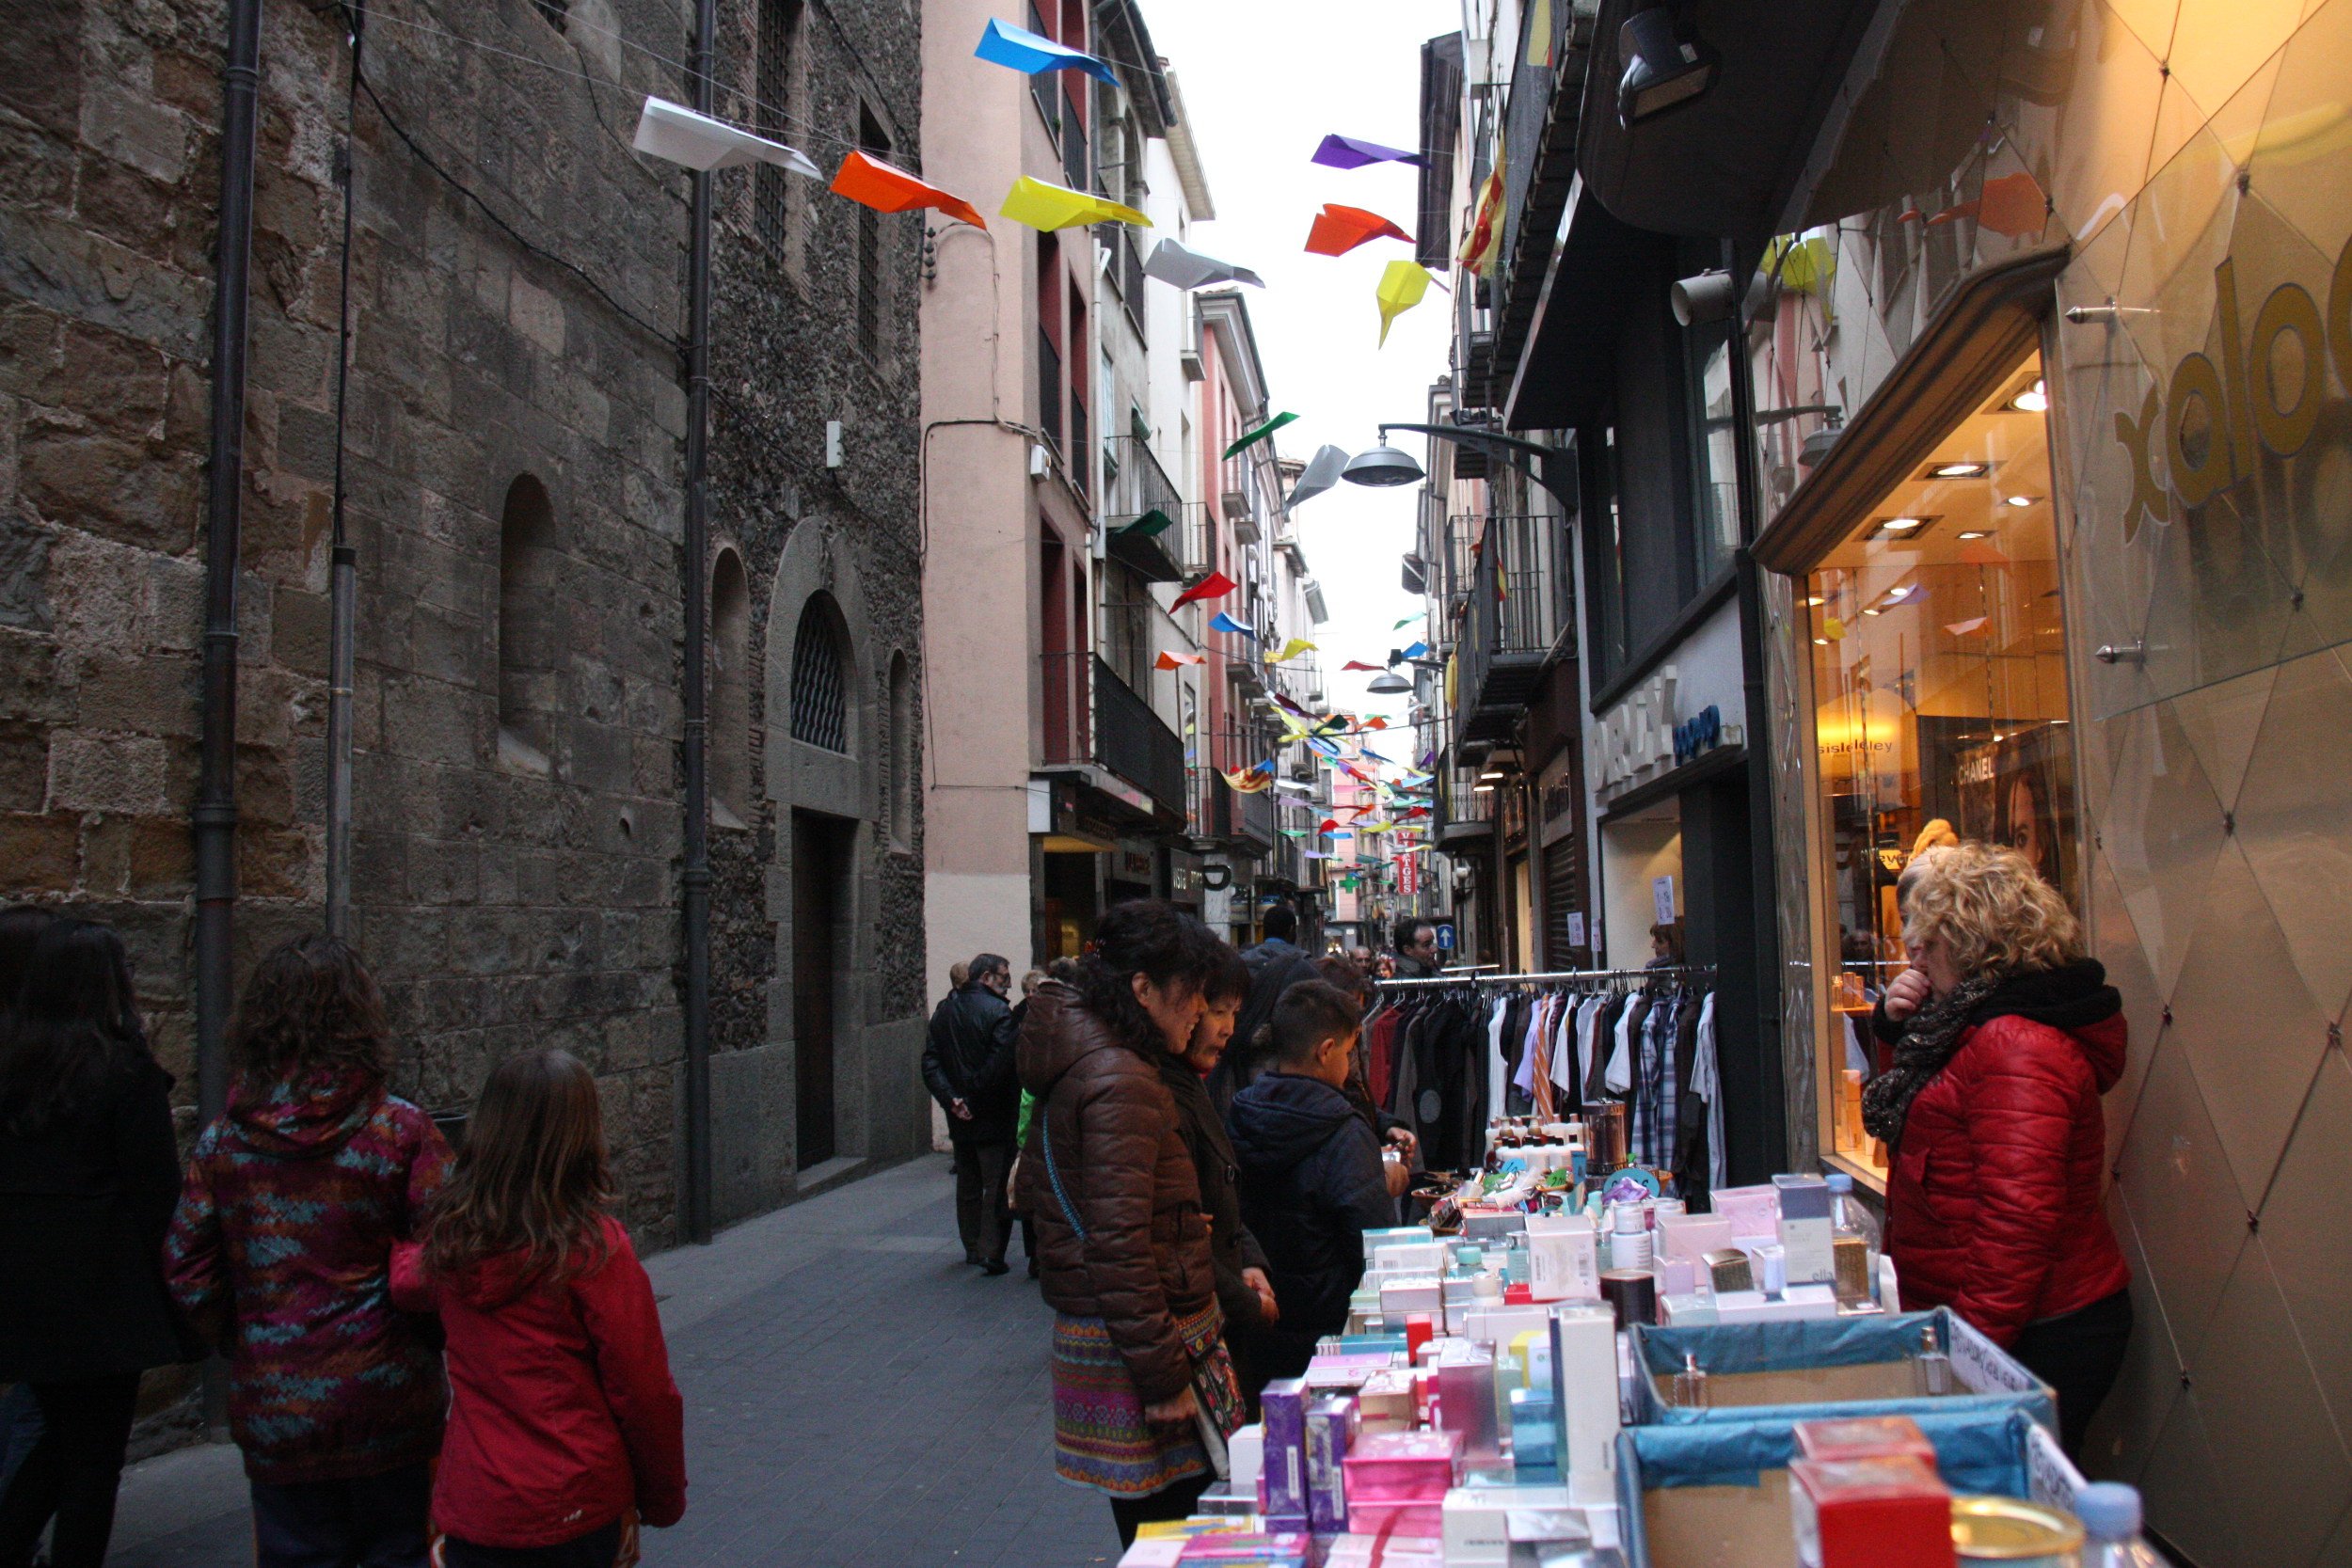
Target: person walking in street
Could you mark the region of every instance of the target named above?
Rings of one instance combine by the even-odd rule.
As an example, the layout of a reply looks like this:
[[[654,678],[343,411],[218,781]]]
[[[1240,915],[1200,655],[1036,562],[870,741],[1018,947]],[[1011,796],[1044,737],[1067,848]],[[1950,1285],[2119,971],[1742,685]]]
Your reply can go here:
[[[422,1242],[402,1243],[393,1253],[392,1299],[405,1309],[440,1315],[451,1395],[447,1433],[431,1494],[438,1568],[604,1568],[636,1560],[637,1525],[670,1526],[682,1518],[688,1498],[680,1396],[673,1380],[653,1289],[621,1223],[610,1213],[612,1188],[596,1082],[582,1063],[561,1050],[530,1050],[501,1062],[488,1076],[448,1182],[430,1212]]]
[[[1043,1300],[1056,1310],[1052,1353],[1057,1475],[1106,1495],[1123,1545],[1145,1521],[1184,1517],[1215,1475],[1216,1453],[1241,1420],[1240,1392],[1221,1333],[1209,1237],[1197,1178],[1160,1061],[1187,1048],[1201,1013],[1214,938],[1172,905],[1158,899],[1117,904],[1098,923],[1095,950],[1078,963],[1073,982],[1048,981],[1035,995],[1019,1048],[1021,1080],[1039,1099],[1023,1155],[1020,1204],[1038,1222]]]
[[[12,1004],[29,967],[34,945],[58,916],[38,905],[21,904],[0,911],[0,1016]],[[15,1383],[0,1398],[0,1497],[24,1459],[39,1440],[41,1427],[39,1405],[28,1384]]]
[[[1313,957],[1295,944],[1297,915],[1294,906],[1278,902],[1265,911],[1262,920],[1263,940],[1241,954],[1249,974],[1249,990],[1234,1023],[1232,1041],[1210,1085],[1211,1098],[1221,1117],[1226,1113],[1234,1095],[1264,1070],[1266,1057],[1261,1037],[1281,994],[1293,984],[1315,976]]]
[[[1891,982],[1872,1024],[1894,1047],[1893,1066],[1864,1088],[1864,1127],[1890,1148],[1887,1241],[1907,1310],[1949,1305],[2057,1391],[2062,1447],[2076,1454],[2091,1418],[2118,1376],[2133,1321],[2128,1268],[2102,1206],[2106,1147],[2101,1097],[2122,1075],[2128,1040],[2119,995],[2086,951],[2074,911],[2023,854],[2007,847],[1967,843],[1927,850],[1905,869],[1897,886],[1911,966]]]
[[[120,939],[106,926],[58,918],[36,937],[22,986],[0,1019],[0,1381],[28,1385],[41,1416],[42,1433],[0,1496],[0,1568],[26,1568],[44,1528],[52,1529],[49,1568],[100,1568],[106,1554],[141,1375],[149,1368],[193,1360],[201,1351],[171,1304],[161,1265],[163,1243],[180,1182],[169,1096],[173,1079],[153,1060],[137,1010],[128,957]]]
[[[1175,1102],[1181,1132],[1197,1174],[1227,1343],[1246,1390],[1253,1338],[1279,1315],[1265,1256],[1241,1217],[1234,1150],[1204,1082],[1227,1049],[1251,982],[1248,967],[1235,948],[1211,936],[1211,965],[1202,987],[1204,1008],[1183,1055],[1163,1055],[1157,1067]]]
[[[1397,922],[1393,934],[1396,950],[1396,959],[1392,978],[1430,978],[1439,973],[1439,953],[1434,923],[1422,919],[1407,918]]]
[[[967,1263],[977,1265],[990,1276],[1005,1275],[1010,1220],[1006,1180],[1015,1149],[1019,1087],[1015,1072],[1016,1025],[1007,997],[1011,982],[1009,959],[984,952],[969,961],[967,982],[940,1001],[930,1022],[922,1062],[925,1085],[946,1111],[955,1165],[959,1228]]]
[[[381,994],[357,953],[339,939],[314,934],[290,940],[262,958],[246,984],[229,1038],[235,1069],[227,1113],[201,1132],[192,1154],[165,1251],[175,1300],[230,1363],[229,1419],[250,1482],[259,1568],[303,1568],[325,1562],[425,1568],[431,1461],[439,1450],[445,1389],[433,1325],[395,1310],[389,1288],[392,1246],[411,1236],[446,1176],[451,1151],[429,1116],[387,1089],[394,1053]]]
[[[1269,1258],[1280,1321],[1263,1337],[1250,1371],[1259,1382],[1303,1373],[1319,1339],[1345,1327],[1350,1299],[1364,1272],[1363,1231],[1393,1224],[1396,1198],[1405,1190],[1406,1170],[1401,1163],[1384,1161],[1375,1132],[1343,1092],[1361,1022],[1356,999],[1325,982],[1313,979],[1289,989],[1279,1003],[1272,1024],[1273,1062],[1265,1075],[1235,1097],[1229,1124],[1240,1176],[1242,1217]]]

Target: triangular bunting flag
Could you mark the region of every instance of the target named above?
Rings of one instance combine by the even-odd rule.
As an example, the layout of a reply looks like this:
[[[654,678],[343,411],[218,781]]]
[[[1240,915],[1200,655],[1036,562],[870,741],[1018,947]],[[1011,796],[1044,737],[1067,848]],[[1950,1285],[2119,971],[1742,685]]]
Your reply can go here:
[[[893,214],[926,208],[934,209],[985,230],[985,218],[969,202],[855,150],[847,154],[829,189],[837,195],[881,212]]]

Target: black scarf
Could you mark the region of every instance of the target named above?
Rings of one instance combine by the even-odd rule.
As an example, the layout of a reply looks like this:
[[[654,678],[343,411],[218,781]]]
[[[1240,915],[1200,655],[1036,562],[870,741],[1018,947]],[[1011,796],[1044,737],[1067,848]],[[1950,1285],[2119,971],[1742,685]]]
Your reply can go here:
[[[2018,1015],[2063,1031],[2098,1024],[2121,1010],[2121,993],[2105,983],[2104,967],[2095,960],[2083,959],[2049,970],[1974,975],[1920,1008],[1904,1024],[1891,1068],[1864,1087],[1863,1117],[1865,1130],[1893,1148],[1899,1145],[1913,1100],[1956,1054],[1962,1036],[1970,1026],[1996,1016]]]

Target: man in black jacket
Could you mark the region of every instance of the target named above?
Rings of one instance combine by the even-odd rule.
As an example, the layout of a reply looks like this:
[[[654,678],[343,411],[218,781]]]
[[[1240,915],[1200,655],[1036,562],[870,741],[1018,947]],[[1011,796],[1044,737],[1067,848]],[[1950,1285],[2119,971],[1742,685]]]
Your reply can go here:
[[[1279,902],[1266,910],[1262,919],[1263,940],[1241,955],[1249,977],[1249,988],[1236,1019],[1231,1043],[1209,1083],[1210,1096],[1221,1114],[1228,1114],[1233,1095],[1249,1085],[1265,1068],[1268,1058],[1258,1037],[1262,1028],[1271,1021],[1279,998],[1293,985],[1317,976],[1311,957],[1295,944],[1297,915],[1294,906]]]
[[[1016,1028],[1007,998],[1010,984],[1009,961],[999,955],[983,953],[971,959],[965,983],[941,1000],[930,1022],[922,1065],[925,1085],[946,1113],[956,1171],[958,1223],[967,1260],[991,1275],[1004,1275],[1009,1219],[1006,1178],[1013,1156],[1019,1096],[1015,1067]]]
[[[1270,1069],[1233,1099],[1229,1123],[1240,1176],[1242,1217],[1268,1258],[1279,1314],[1250,1370],[1256,1382],[1303,1373],[1320,1338],[1342,1331],[1364,1267],[1362,1231],[1394,1224],[1395,1198],[1405,1188],[1407,1173],[1402,1163],[1385,1163],[1373,1127],[1343,1092],[1360,1025],[1356,1000],[1326,982],[1311,979],[1289,988],[1274,1008]]]

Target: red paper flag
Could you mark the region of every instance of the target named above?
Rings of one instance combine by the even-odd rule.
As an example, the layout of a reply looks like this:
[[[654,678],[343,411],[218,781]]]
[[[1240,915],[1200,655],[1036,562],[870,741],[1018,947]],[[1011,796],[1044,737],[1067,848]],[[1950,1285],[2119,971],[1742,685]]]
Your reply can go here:
[[[1327,204],[1314,219],[1305,248],[1311,254],[1340,256],[1375,238],[1388,237],[1409,241],[1411,236],[1391,221],[1363,209],[1336,204]]]
[[[1383,717],[1374,716],[1365,721],[1365,728],[1375,730],[1385,730],[1388,726],[1388,721]]]
[[[1154,668],[1163,671],[1171,671],[1189,666],[1199,665],[1205,662],[1205,655],[1183,655],[1163,651],[1156,657]]]
[[[830,188],[834,193],[883,213],[898,213],[920,208],[933,208],[985,230],[985,218],[969,202],[859,151],[849,151]]]
[[[1335,818],[1327,817],[1319,826],[1317,832],[1326,833],[1340,831],[1342,824]]]
[[[1357,660],[1350,660],[1342,666],[1343,671],[1357,671],[1377,673],[1384,667]]]
[[[1171,610],[1192,603],[1212,601],[1232,594],[1237,585],[1220,572],[1213,572],[1200,582],[1180,594],[1170,606]]]

